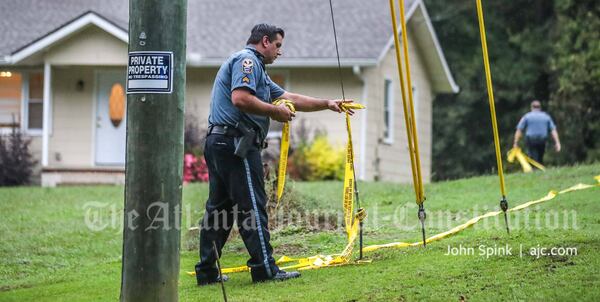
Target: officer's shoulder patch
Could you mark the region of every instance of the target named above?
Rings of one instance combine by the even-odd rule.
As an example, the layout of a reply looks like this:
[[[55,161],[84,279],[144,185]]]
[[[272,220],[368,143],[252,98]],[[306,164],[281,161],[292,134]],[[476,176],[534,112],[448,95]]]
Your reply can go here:
[[[252,73],[253,68],[254,64],[253,60],[249,58],[245,58],[242,62],[242,72],[247,74]]]

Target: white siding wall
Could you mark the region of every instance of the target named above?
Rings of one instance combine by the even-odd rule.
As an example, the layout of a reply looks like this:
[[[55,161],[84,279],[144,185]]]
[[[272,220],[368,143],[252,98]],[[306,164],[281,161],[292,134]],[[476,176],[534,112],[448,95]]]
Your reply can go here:
[[[52,74],[52,81],[53,123],[52,134],[49,138],[48,166],[63,166],[90,167],[93,161],[93,133],[92,124],[94,119],[93,114],[93,107],[95,96],[95,79],[93,67],[53,67]],[[80,79],[85,83],[82,91],[76,90],[76,84]]]
[[[41,168],[42,137],[40,136],[31,137],[31,144],[29,145],[29,149],[32,156],[37,162],[33,169],[31,181],[34,184],[39,184],[41,181]]]
[[[368,98],[369,108],[368,112],[369,126],[367,130],[367,164],[366,179],[378,179],[386,181],[412,182],[412,178],[406,133],[401,88],[400,90],[394,47],[384,57],[380,65],[376,68],[369,68],[365,70],[369,95]],[[419,143],[423,179],[429,182],[431,166],[431,112],[432,94],[431,87],[422,57],[415,45],[413,38],[409,31],[409,55],[411,66],[412,83],[417,90],[415,102]],[[393,80],[394,85],[394,138],[392,144],[387,144],[382,141],[383,131],[383,112],[384,82],[385,78]]]
[[[186,117],[191,118],[195,118],[199,127],[207,127],[212,87],[214,79],[218,70],[217,68],[188,68],[186,75],[186,92],[185,107]]]
[[[95,26],[91,26],[57,44],[57,46],[51,48],[45,56],[45,60],[53,65],[83,65],[106,66],[127,66],[127,61],[128,45],[110,34]]]

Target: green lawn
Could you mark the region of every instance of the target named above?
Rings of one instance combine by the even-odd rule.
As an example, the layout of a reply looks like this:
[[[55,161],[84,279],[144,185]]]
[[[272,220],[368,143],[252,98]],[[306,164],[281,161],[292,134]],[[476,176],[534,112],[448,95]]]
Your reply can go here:
[[[417,300],[585,300],[600,300],[600,187],[560,195],[553,200],[512,215],[510,237],[505,232],[503,218],[491,218],[450,238],[430,244],[427,248],[387,249],[365,254],[373,263],[305,271],[300,279],[279,283],[252,284],[247,273],[231,274],[226,286],[230,301],[394,301]],[[65,187],[52,189],[29,187],[0,189],[0,301],[116,301],[119,296],[121,267],[123,187]],[[430,184],[426,186],[428,221],[427,233],[432,235],[464,222],[474,215],[498,209],[499,189],[497,175]],[[415,227],[417,223],[412,186],[383,183],[359,183],[362,204],[370,211],[365,226],[365,244],[420,240],[420,229]],[[185,275],[197,261],[196,236],[186,230],[201,218],[207,194],[207,185],[195,184],[184,187],[181,268],[179,287],[180,301],[220,301],[221,294],[219,286],[197,287],[194,278]],[[509,205],[513,206],[544,196],[550,189],[563,189],[580,182],[594,184],[593,176],[600,174],[600,164],[568,167],[529,174],[511,174],[506,176]],[[341,228],[316,232],[302,225],[280,228],[272,234],[275,256],[305,256],[341,252],[346,242]],[[292,198],[302,209],[330,213],[341,212],[341,182],[294,183],[290,182]],[[223,266],[232,266],[245,263],[247,256],[239,236],[234,236],[225,248]],[[531,247],[554,247],[577,248],[577,255],[535,257],[528,254]],[[98,214],[106,226],[99,232],[86,228],[85,217],[90,205],[101,205],[102,209],[89,212]],[[485,257],[478,254],[480,245],[488,247],[509,245],[514,255]],[[445,256],[448,246],[474,248],[475,255]],[[522,246],[525,255],[518,255]]]

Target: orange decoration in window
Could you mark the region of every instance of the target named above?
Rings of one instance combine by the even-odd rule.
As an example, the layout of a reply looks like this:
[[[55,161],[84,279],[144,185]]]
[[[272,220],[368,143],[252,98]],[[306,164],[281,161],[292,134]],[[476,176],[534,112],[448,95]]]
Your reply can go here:
[[[110,119],[114,127],[118,127],[124,117],[125,111],[125,99],[124,90],[121,84],[116,83],[112,86],[109,98],[109,113]]]

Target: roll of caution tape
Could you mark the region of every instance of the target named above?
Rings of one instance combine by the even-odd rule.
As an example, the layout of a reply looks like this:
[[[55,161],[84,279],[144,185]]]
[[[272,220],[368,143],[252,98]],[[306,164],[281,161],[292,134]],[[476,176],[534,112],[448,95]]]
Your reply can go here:
[[[516,159],[520,164],[524,172],[528,173],[532,171],[532,165],[541,170],[545,171],[545,167],[541,164],[527,156],[519,147],[515,147],[508,151],[507,155],[507,159],[509,163],[513,163]]]

